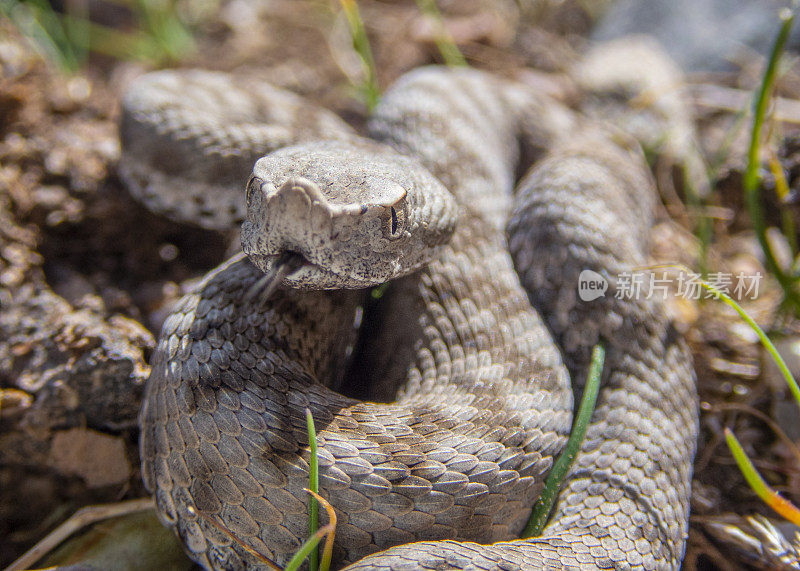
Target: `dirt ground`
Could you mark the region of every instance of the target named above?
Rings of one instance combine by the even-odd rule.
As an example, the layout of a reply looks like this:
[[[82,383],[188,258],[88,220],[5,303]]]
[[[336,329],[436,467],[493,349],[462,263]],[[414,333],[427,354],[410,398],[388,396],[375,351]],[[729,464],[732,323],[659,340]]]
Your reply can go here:
[[[138,464],[136,416],[151,353],[163,318],[189,282],[224,260],[229,251],[227,236],[158,218],[132,200],[117,177],[119,94],[131,79],[151,66],[94,54],[80,72],[69,76],[55,69],[8,20],[0,18],[0,565],[6,565],[81,506],[143,496]],[[723,427],[731,426],[771,486],[800,504],[800,423],[774,368],[766,365],[755,334],[722,303],[676,302],[674,310],[694,352],[702,413],[693,487],[691,530],[684,569],[733,569],[745,566],[745,557],[720,536],[717,524],[752,514],[773,515],[747,487],[724,442]],[[196,49],[176,65],[251,72],[331,108],[358,128],[362,126],[367,112],[352,85],[361,72],[336,1],[282,0],[255,3],[234,0],[217,5],[194,24]],[[756,58],[738,73],[687,77],[705,161],[714,165],[714,184],[703,212],[687,207],[679,171],[669,157],[654,158],[653,169],[665,205],[654,233],[657,261],[678,261],[698,269],[701,247],[691,228],[700,213],[714,220],[708,260],[711,270],[767,274],[741,198],[747,126],[736,132],[737,117],[757,82],[763,60]],[[440,1],[447,27],[471,65],[511,76],[528,67],[527,80],[569,104],[573,96],[562,76],[584,49],[593,18],[582,1],[541,2],[539,8],[523,14],[514,2]],[[415,66],[442,61],[434,40],[436,26],[409,0],[359,2],[373,49],[380,87]],[[761,326],[790,343],[798,336],[797,320],[780,311],[781,288],[769,276],[761,282],[758,298],[743,305]],[[795,132],[800,116],[789,109],[774,125],[770,154],[782,162],[791,186],[799,175]],[[796,64],[784,74],[778,94],[791,102],[800,98],[800,75]],[[92,15],[124,30],[133,25],[130,15],[108,3],[107,14]],[[775,200],[766,201],[771,221],[777,220]],[[789,435],[782,440],[771,427],[777,421]]]

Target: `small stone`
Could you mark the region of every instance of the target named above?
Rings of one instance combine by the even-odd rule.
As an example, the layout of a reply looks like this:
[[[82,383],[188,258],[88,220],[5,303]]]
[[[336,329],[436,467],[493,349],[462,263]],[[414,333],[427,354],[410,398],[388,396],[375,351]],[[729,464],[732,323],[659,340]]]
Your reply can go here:
[[[55,433],[51,443],[50,455],[48,462],[53,468],[64,475],[81,477],[89,488],[95,488],[126,483],[131,476],[131,467],[125,452],[125,446],[122,439],[97,432],[89,429],[76,428]]]

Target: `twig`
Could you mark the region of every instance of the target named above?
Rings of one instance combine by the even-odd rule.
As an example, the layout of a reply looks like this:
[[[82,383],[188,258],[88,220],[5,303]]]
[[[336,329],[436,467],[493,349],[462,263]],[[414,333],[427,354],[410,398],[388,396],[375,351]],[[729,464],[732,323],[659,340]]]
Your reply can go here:
[[[153,509],[154,505],[152,498],[147,497],[111,504],[92,506],[82,508],[7,567],[5,571],[21,571],[29,568],[69,537],[81,529],[98,521]]]

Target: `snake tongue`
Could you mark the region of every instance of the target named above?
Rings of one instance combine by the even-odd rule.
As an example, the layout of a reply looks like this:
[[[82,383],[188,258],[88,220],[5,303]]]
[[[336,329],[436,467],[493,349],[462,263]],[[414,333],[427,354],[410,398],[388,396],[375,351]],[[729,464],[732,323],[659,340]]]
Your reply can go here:
[[[286,277],[290,276],[307,263],[304,257],[296,252],[287,251],[278,256],[270,270],[250,287],[245,295],[244,299],[248,304],[258,296],[259,300],[259,305],[263,305],[271,296]]]

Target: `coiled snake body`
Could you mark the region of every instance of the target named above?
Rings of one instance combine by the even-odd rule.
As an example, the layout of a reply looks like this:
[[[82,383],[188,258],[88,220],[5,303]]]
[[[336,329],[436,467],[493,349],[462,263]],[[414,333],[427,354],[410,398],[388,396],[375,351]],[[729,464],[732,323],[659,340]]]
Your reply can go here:
[[[479,71],[424,68],[405,75],[385,95],[369,124],[370,135],[382,144],[361,140],[332,116],[255,82],[236,90],[221,75],[202,72],[161,72],[143,78],[126,96],[122,135],[126,151],[120,170],[135,194],[184,219],[202,210],[207,227],[242,215],[236,199],[220,193],[182,205],[170,192],[207,193],[216,162],[242,164],[286,144],[256,164],[246,190],[248,213],[241,235],[245,252],[214,270],[178,306],[163,326],[141,415],[143,474],[163,521],[176,529],[192,559],[211,569],[245,569],[264,565],[238,542],[279,563],[286,562],[307,535],[308,442],[304,410],[312,411],[319,436],[320,488],[337,512],[336,561],[365,569],[678,568],[687,532],[689,486],[697,426],[694,378],[689,352],[657,301],[615,299],[615,276],[642,264],[655,195],[640,153],[621,136],[610,136],[524,88]],[[572,398],[567,368],[575,379],[584,379],[591,347],[601,338],[608,345],[603,388],[585,441],[561,493],[556,511],[541,537],[515,540],[570,429]],[[611,282],[605,296],[587,303],[578,299],[578,274],[589,268]],[[386,405],[342,396],[365,379],[380,381],[361,391]],[[264,302],[262,269],[283,284]],[[520,184],[512,211],[511,198],[518,167],[536,162]],[[363,292],[397,274],[376,302]],[[286,105],[284,114],[272,106],[277,96]]]

